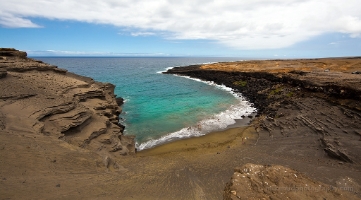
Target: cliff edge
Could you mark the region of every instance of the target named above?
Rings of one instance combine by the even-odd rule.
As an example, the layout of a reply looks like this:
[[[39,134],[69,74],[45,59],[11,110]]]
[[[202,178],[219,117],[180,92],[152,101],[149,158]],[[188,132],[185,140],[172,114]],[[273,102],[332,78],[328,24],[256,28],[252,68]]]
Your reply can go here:
[[[121,112],[114,91],[115,86],[109,83],[103,83],[97,82],[90,78],[77,75],[51,65],[33,59],[27,58],[27,53],[8,48],[0,48],[0,131],[10,133],[19,133],[36,136],[43,135],[61,140],[78,147],[96,152],[108,159],[122,155],[135,154],[134,136],[123,136],[124,126],[120,125],[118,116]]]

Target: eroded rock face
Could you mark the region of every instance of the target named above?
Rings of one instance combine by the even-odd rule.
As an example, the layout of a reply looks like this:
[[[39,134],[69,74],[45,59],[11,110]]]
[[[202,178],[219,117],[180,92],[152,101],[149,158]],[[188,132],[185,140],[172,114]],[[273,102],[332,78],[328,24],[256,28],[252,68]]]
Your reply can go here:
[[[357,189],[348,183],[340,187],[335,187],[313,180],[302,174],[296,171],[283,166],[276,165],[272,166],[258,165],[250,163],[235,169],[232,178],[227,184],[224,191],[224,200],[255,199],[335,199],[359,199],[351,193]]]
[[[2,48],[0,51],[1,60],[0,58],[0,113],[4,114],[0,117],[0,126],[2,130],[15,131],[24,130],[59,138],[71,144],[94,151],[106,156],[110,159],[114,156],[126,155],[135,153],[135,145],[133,136],[123,136],[124,127],[118,123],[118,116],[121,112],[121,108],[119,107],[114,94],[114,90],[115,86],[109,83],[101,83],[89,78],[70,73],[63,69],[38,61],[32,59],[26,58],[26,53],[11,49],[6,49]]]

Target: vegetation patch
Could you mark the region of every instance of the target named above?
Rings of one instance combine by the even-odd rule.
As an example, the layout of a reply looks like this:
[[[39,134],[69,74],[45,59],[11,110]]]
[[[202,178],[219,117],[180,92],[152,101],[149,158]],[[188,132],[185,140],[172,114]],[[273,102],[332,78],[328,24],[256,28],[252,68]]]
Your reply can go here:
[[[277,95],[281,93],[282,91],[282,87],[278,87],[280,88],[277,88],[273,90],[270,91],[269,95]]]
[[[295,94],[293,92],[289,92],[286,96],[289,97],[291,97]]]
[[[244,87],[247,85],[247,81],[244,81],[240,80],[242,81],[237,81],[233,82],[234,85]]]

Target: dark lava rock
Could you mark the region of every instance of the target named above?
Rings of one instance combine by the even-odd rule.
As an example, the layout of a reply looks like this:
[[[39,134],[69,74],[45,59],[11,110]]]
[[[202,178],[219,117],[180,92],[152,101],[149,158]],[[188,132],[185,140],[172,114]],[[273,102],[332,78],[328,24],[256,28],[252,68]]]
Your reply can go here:
[[[116,101],[119,107],[120,106],[124,104],[124,99],[122,97],[118,97],[117,96]]]

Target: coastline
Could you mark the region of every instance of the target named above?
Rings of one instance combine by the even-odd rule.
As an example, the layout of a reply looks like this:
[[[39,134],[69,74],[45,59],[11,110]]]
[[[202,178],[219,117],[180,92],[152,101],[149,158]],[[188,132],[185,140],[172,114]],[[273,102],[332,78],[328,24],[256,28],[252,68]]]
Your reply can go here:
[[[176,68],[179,72],[235,88],[256,105],[259,115],[248,125],[211,133],[201,137],[180,140],[136,153],[120,154],[122,150],[111,152],[112,148],[117,147],[109,139],[124,139],[122,149],[132,149],[132,143],[112,128],[92,139],[87,146],[80,146],[75,142],[82,138],[89,139],[88,132],[92,133],[112,121],[116,122],[112,110],[119,111],[111,85],[98,83],[94,82],[90,79],[80,80],[64,70],[49,66],[32,60],[22,59],[15,62],[10,58],[6,58],[3,66],[8,67],[17,63],[17,68],[31,67],[31,69],[19,72],[12,70],[0,70],[0,81],[8,81],[1,86],[12,86],[13,90],[3,90],[6,95],[1,95],[0,138],[1,163],[0,168],[0,195],[5,198],[14,199],[24,198],[35,199],[172,199],[231,199],[243,194],[245,198],[285,198],[285,195],[295,198],[360,199],[361,192],[360,137],[357,132],[361,130],[359,122],[361,118],[358,88],[361,83],[359,74],[351,74],[356,70],[361,71],[361,67],[354,62],[353,68],[348,68],[335,71],[339,67],[346,68],[335,59],[331,61],[337,66],[328,66],[328,62],[321,59],[322,67],[316,66],[313,71],[305,67],[301,69],[296,66],[288,66],[290,62],[299,63],[301,60],[287,61],[288,71],[282,68],[282,61],[250,61],[253,67],[246,71],[238,71],[237,62],[225,63],[216,63],[194,67]],[[38,131],[49,130],[50,122],[66,123],[69,118],[59,119],[66,106],[56,110],[53,114],[55,118],[46,118],[38,123],[46,123],[45,128],[33,130],[33,118],[27,116],[35,108],[48,106],[47,102],[66,100],[73,101],[74,95],[84,101],[75,101],[82,109],[89,108],[88,113],[92,113],[92,120],[87,123],[82,117],[73,113],[69,125],[81,125],[76,121],[86,122],[82,127],[97,128],[91,131],[87,128],[74,135],[73,140],[59,139],[56,126],[47,134]],[[265,185],[264,181],[283,188],[319,185],[326,187],[334,187],[339,190],[319,191],[293,191],[271,190],[271,185]],[[236,178],[245,170],[263,168],[267,168],[262,172],[273,178],[260,180],[254,175],[244,180]],[[48,83],[46,89],[41,79],[46,79],[48,75],[53,75],[53,84],[59,85],[60,89],[52,90],[54,86]],[[254,184],[253,188],[239,188],[231,183],[239,182],[243,185]],[[273,173],[279,169],[290,170],[291,174]],[[79,86],[60,90],[68,82]],[[30,98],[43,97],[44,101],[29,101]],[[22,80],[18,85],[12,84],[13,79]],[[100,101],[103,106],[89,107]],[[318,63],[320,59],[312,59],[308,63]],[[342,187],[353,188],[349,191],[342,191]],[[270,72],[265,72],[264,66],[269,66]],[[323,65],[331,70],[326,72]],[[233,71],[229,72],[230,66],[234,67]],[[48,92],[57,91],[51,96]],[[32,88],[20,89],[28,86]]]

